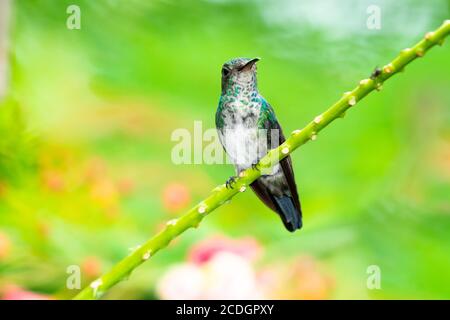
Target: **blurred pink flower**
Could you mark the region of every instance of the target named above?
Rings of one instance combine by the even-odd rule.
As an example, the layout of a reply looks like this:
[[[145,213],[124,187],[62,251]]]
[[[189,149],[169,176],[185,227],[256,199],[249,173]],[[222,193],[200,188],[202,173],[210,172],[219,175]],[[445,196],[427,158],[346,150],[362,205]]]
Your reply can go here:
[[[191,262],[200,264],[208,261],[216,254],[222,252],[230,252],[249,260],[255,260],[260,256],[262,249],[258,242],[254,239],[249,237],[240,239],[232,239],[221,236],[215,236],[200,242],[192,247],[188,255],[188,260]]]
[[[202,269],[190,263],[185,263],[183,264],[175,265],[168,270],[159,281],[157,288],[159,295],[162,299],[187,300],[200,299],[204,285],[205,279]]]
[[[47,295],[36,293],[29,291],[27,291],[17,286],[13,285],[10,285],[5,288],[2,298],[2,300],[52,300],[52,297],[51,297]]]
[[[214,255],[212,259],[201,265],[190,263],[183,263],[170,268],[160,280],[157,286],[157,292],[162,299],[188,300],[197,299],[262,299],[262,291],[258,286],[256,280],[256,273],[250,261],[236,254],[223,251]]]
[[[264,298],[262,289],[257,284],[257,275],[252,262],[259,254],[261,250],[256,240],[250,238],[235,240],[222,237],[214,237],[200,243],[192,248],[189,254],[188,262],[171,267],[160,280],[157,286],[157,292],[162,299],[175,299],[179,300],[188,299],[259,299]]]

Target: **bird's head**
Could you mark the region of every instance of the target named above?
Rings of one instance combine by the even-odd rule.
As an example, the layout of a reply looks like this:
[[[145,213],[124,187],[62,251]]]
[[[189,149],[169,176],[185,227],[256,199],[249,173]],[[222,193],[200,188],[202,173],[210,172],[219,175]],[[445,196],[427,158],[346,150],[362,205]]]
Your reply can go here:
[[[249,87],[256,90],[256,62],[260,60],[260,58],[235,58],[225,63],[222,68],[222,94],[226,93],[228,89],[230,89],[235,85],[239,85],[243,87]]]

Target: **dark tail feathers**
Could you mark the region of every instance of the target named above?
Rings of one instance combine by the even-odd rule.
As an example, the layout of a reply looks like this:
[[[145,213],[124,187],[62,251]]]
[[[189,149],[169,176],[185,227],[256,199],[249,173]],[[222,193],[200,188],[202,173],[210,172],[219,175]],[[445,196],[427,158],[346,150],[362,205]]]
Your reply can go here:
[[[276,204],[278,214],[279,214],[286,228],[291,232],[301,228],[302,226],[302,218],[301,213],[295,207],[291,197],[287,196],[277,197],[275,195],[274,199]]]

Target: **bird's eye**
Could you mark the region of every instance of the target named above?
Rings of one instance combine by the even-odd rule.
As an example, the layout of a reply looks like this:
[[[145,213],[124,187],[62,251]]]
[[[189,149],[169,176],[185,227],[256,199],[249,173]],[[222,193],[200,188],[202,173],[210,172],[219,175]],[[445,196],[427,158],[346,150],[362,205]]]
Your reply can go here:
[[[226,68],[223,68],[222,71],[222,75],[226,77],[227,76],[230,74],[230,70]]]

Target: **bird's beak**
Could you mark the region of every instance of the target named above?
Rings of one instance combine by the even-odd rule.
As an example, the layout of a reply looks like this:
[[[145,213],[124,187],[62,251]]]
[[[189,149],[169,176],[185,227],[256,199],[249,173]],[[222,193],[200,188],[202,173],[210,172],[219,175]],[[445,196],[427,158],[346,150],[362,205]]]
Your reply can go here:
[[[240,71],[246,71],[251,69],[254,64],[260,60],[260,59],[261,58],[258,57],[254,58],[249,61],[243,66],[238,70]]]

